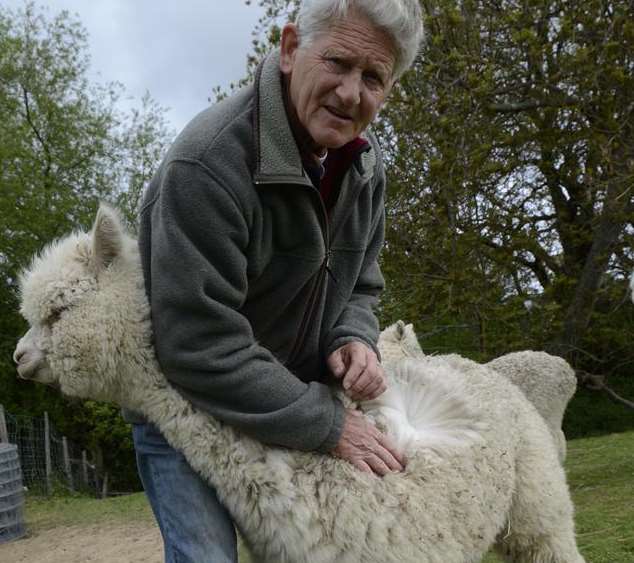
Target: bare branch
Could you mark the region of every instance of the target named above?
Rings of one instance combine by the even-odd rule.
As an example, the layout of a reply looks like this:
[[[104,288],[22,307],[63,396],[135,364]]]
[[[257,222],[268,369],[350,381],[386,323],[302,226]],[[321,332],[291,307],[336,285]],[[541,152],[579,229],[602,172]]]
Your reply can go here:
[[[585,388],[594,391],[604,391],[613,401],[623,405],[630,409],[634,410],[634,402],[624,398],[619,395],[613,390],[605,384],[605,376],[598,375],[589,373],[582,370],[577,370],[576,374],[579,381]]]
[[[563,100],[555,102],[556,101],[547,101],[529,100],[518,102],[492,103],[488,105],[489,110],[499,113],[516,113],[529,110],[544,108],[559,108],[579,104],[579,99],[572,97],[565,97]]]
[[[48,146],[34,122],[32,118],[29,101],[28,92],[24,85],[20,84],[22,91],[25,110],[25,118],[34,133],[46,155],[46,162],[45,177],[49,176],[52,164],[52,160]]]

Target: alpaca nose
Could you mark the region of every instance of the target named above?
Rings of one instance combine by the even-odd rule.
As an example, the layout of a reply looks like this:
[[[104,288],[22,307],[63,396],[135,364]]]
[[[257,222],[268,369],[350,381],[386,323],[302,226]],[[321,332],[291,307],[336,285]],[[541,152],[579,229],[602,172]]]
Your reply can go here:
[[[13,357],[13,359],[16,364],[19,364],[26,353],[26,350],[22,349],[18,346],[14,352]]]

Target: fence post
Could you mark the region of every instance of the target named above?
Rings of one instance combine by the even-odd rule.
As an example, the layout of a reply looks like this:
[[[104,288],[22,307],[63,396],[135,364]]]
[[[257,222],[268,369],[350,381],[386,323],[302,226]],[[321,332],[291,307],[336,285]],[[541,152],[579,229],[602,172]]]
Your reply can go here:
[[[85,488],[88,489],[89,484],[88,477],[88,466],[87,455],[86,450],[82,450],[82,471],[83,483]]]
[[[105,472],[103,480],[102,487],[101,498],[104,499],[107,497],[108,493],[108,474],[109,473]]]
[[[72,472],[70,459],[69,454],[67,438],[64,436],[62,439],[63,450],[64,464],[65,471],[68,483],[69,489],[74,492],[74,488]]]
[[[6,422],[4,407],[0,403],[0,443],[9,442],[8,432]]]
[[[46,483],[47,495],[52,495],[52,483],[51,479],[52,469],[51,457],[50,438],[50,428],[48,412],[44,411],[44,426],[45,456],[46,478]]]

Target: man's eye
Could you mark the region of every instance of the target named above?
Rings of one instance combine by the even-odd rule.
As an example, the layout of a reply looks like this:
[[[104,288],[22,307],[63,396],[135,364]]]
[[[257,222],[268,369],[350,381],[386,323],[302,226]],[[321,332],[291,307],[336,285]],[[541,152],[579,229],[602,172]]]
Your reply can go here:
[[[368,74],[364,74],[364,80],[369,84],[374,87],[382,87],[383,85],[383,81],[379,75],[372,73],[366,73]]]
[[[338,69],[342,69],[345,68],[345,62],[341,59],[337,57],[327,57],[326,60],[327,63],[334,68]]]

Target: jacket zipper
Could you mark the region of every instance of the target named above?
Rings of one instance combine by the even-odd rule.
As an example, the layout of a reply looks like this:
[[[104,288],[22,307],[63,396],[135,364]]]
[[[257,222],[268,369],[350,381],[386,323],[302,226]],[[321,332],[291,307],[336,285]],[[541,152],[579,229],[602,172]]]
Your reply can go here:
[[[318,197],[321,211],[320,216],[321,218],[322,230],[326,252],[324,259],[320,268],[316,275],[316,279],[314,284],[298,331],[297,336],[285,363],[287,365],[291,365],[298,355],[306,339],[308,328],[316,310],[321,296],[323,292],[324,282],[328,273],[334,278],[330,269],[331,250],[330,245],[330,236],[327,211],[321,196],[315,187],[311,185],[310,189]]]
[[[284,365],[288,366],[292,364],[296,359],[302,346],[305,342],[310,322],[313,317],[323,290],[324,282],[327,274],[331,276],[335,284],[338,283],[330,267],[330,262],[332,254],[331,245],[331,237],[327,210],[319,192],[312,183],[304,183],[292,182],[309,189],[319,200],[320,214],[320,219],[326,252],[325,256],[312,288],[309,297],[295,341],[292,346]],[[285,177],[267,177],[267,179],[255,178],[253,182],[257,185],[273,184],[283,180],[288,182],[289,178]],[[344,216],[345,220],[350,215],[351,209]],[[336,226],[339,227],[345,222],[340,220]],[[336,228],[335,234],[340,229]]]

